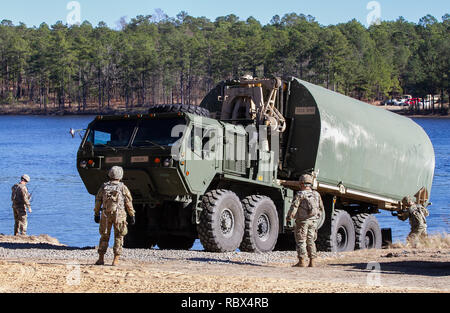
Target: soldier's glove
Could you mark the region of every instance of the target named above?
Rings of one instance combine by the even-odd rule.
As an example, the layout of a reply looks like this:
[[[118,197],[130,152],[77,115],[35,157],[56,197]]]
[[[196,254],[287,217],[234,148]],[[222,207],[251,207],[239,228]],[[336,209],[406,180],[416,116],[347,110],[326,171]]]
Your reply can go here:
[[[132,226],[136,225],[135,224],[135,216],[130,216],[129,219],[128,223]]]
[[[94,218],[95,223],[99,224],[100,222],[100,215],[95,215]]]

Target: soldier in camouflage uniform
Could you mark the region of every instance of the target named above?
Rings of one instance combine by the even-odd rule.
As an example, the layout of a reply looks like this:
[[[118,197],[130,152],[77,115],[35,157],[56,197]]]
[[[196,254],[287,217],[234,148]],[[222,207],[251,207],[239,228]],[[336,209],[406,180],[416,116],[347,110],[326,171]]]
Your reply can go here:
[[[427,236],[427,224],[426,219],[429,215],[429,211],[424,207],[420,204],[416,204],[410,196],[403,198],[402,202],[407,209],[399,217],[400,219],[405,220],[408,218],[411,226],[411,231],[407,238],[407,242],[412,243],[416,242],[418,239],[423,238]]]
[[[110,170],[109,175],[110,181],[102,185],[96,197],[95,214],[95,222],[100,224],[99,232],[101,236],[98,249],[99,259],[95,265],[104,265],[104,256],[107,251],[109,241],[112,227],[114,227],[114,257],[113,266],[117,265],[122,251],[124,237],[127,233],[127,211],[131,218],[129,223],[134,226],[135,220],[135,213],[132,202],[132,197],[128,188],[120,181],[123,177],[123,168],[115,166]]]
[[[21,181],[12,187],[12,193],[11,197],[14,216],[15,221],[14,228],[14,235],[26,235],[27,229],[27,208],[29,213],[32,213],[30,201],[31,197],[26,186],[30,181],[30,177],[26,174],[21,177]]]
[[[287,218],[288,224],[294,218],[296,223],[295,230],[295,238],[297,246],[297,250],[299,261],[294,267],[306,267],[306,259],[308,256],[310,260],[309,267],[314,267],[317,256],[315,241],[316,241],[319,221],[321,216],[324,212],[324,206],[320,195],[317,191],[312,190],[313,178],[311,175],[302,175],[300,178],[301,191],[296,194],[291,207],[288,213]]]

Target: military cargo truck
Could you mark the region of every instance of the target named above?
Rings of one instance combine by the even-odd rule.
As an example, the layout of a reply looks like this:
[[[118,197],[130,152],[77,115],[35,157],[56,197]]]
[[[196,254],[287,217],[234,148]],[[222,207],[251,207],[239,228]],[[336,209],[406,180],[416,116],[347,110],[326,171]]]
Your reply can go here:
[[[217,252],[235,251],[267,252],[293,243],[292,225],[287,225],[285,217],[298,186],[297,181],[301,174],[310,173],[314,176],[314,186],[322,196],[326,210],[318,236],[319,249],[331,251],[350,251],[355,249],[380,248],[383,240],[380,227],[375,216],[381,210],[397,212],[402,210],[402,197],[415,196],[417,202],[428,206],[434,171],[434,153],[432,145],[424,130],[411,120],[298,79],[256,79],[246,77],[239,80],[223,81],[207,95],[200,106],[180,105],[163,105],[152,107],[147,114],[115,116],[98,116],[88,127],[77,154],[77,169],[88,191],[94,195],[105,180],[109,169],[116,165],[124,167],[124,181],[132,193],[137,214],[136,223],[125,238],[125,246],[133,248],[190,249],[198,237],[206,251]]]

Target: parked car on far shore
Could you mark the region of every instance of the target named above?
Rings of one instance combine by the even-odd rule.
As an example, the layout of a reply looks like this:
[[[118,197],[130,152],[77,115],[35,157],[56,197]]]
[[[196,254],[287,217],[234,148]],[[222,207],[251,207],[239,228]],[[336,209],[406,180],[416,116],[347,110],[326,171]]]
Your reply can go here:
[[[402,104],[403,103],[396,99],[389,99],[385,101],[384,100],[384,105],[386,106],[390,105],[391,106],[401,106]]]

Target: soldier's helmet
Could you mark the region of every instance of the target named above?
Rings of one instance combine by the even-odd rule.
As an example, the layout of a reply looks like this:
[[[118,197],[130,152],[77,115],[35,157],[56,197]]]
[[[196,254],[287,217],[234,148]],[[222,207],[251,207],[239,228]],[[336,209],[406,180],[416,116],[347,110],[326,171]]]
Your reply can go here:
[[[304,184],[308,184],[312,185],[313,183],[313,179],[312,175],[306,174],[305,174],[301,176],[300,175],[299,182]]]
[[[123,168],[118,166],[115,166],[111,168],[108,175],[110,179],[115,180],[121,180],[123,177]]]
[[[21,176],[21,179],[27,182],[30,182],[30,176],[26,174],[25,174]]]

